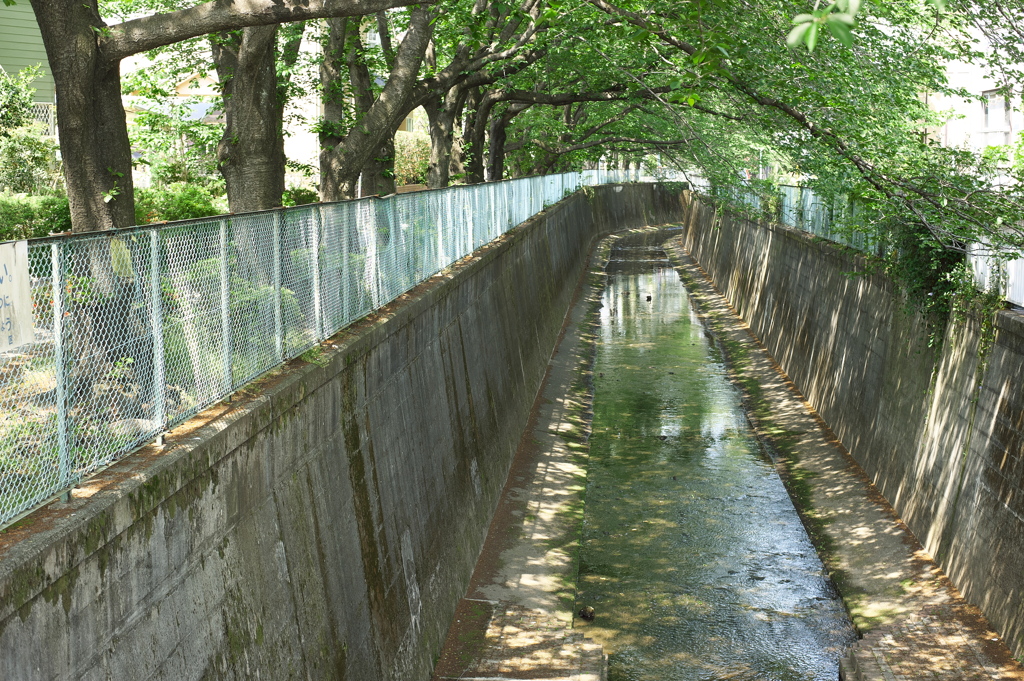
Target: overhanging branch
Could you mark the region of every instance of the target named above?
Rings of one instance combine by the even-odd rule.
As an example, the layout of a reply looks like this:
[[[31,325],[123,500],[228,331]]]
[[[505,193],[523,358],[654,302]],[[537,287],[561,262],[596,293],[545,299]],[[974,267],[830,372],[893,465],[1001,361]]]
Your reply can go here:
[[[116,63],[128,56],[203,35],[253,26],[267,25],[330,17],[372,15],[381,10],[415,4],[431,4],[410,0],[214,0],[191,8],[134,19],[103,29],[99,38],[99,50],[102,57],[110,63]]]

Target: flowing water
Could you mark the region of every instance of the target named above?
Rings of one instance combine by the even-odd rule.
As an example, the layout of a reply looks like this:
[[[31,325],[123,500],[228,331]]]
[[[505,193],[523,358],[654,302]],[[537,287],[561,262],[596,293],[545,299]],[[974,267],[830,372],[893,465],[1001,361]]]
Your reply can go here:
[[[575,624],[604,647],[610,658],[610,681],[731,679],[795,681],[837,679],[837,658],[856,635],[776,471],[755,438],[741,408],[738,390],[728,382],[722,360],[691,308],[685,288],[657,244],[671,235],[632,234],[616,242],[608,268],[608,283],[603,295],[595,373],[594,414],[577,603],[595,607],[596,619]]]

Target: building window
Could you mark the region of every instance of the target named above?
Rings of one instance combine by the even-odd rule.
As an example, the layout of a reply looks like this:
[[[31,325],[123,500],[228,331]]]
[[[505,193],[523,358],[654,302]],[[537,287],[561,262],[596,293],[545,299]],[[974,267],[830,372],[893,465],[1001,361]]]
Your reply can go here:
[[[1011,131],[1011,108],[1009,98],[997,90],[982,92],[983,99],[984,125],[988,145],[1005,145],[1010,143]]]

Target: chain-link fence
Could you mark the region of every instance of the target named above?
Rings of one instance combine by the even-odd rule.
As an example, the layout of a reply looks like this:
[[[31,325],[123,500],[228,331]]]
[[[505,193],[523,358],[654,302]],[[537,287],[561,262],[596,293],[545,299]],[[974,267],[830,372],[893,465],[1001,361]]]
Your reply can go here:
[[[829,203],[810,189],[805,187],[783,185],[779,187],[779,207],[780,221],[785,225],[806,231],[822,238],[849,246],[866,253],[878,253],[878,241],[865,230],[860,229],[863,207],[848,199],[838,199]]]
[[[319,204],[125,230],[32,240],[27,243],[27,273],[31,283],[25,298],[32,310],[27,342],[17,345],[15,300],[4,305],[4,280],[19,276],[16,265],[0,263],[0,332],[0,396],[0,525],[74,485],[77,481],[209,406],[262,373],[299,354],[584,185],[637,179],[635,171],[587,171],[328,204]],[[2,253],[15,253],[10,242]]]
[[[807,187],[780,185],[778,189],[778,219],[781,224],[808,232],[825,239],[846,245],[866,253],[882,255],[877,237],[862,228],[863,207],[853,201],[838,200],[830,204]],[[1018,307],[1024,307],[1024,259],[1010,259],[1004,254],[996,252],[985,244],[979,243],[968,246],[966,256],[979,290],[1000,289],[1004,300]],[[757,211],[761,210],[762,198],[752,191],[730,187],[709,187],[703,191],[725,199],[733,204]]]
[[[55,136],[57,123],[56,120],[56,106],[51,103],[37,103],[32,104],[30,111],[30,117],[33,122],[41,125],[40,133],[45,136]]]
[[[973,272],[977,289],[984,291],[998,289],[1003,295],[1004,300],[1018,307],[1024,307],[1024,259],[1011,259],[1005,254],[996,251],[985,243],[976,243],[967,248],[967,260]]]
[[[808,187],[779,185],[775,196],[767,196],[746,188],[709,186],[704,191],[737,206],[759,213],[770,212],[779,223],[804,231],[834,242],[843,244],[864,252],[877,253],[878,247],[877,240],[864,230],[858,228],[861,208],[855,202],[840,200],[828,202]]]

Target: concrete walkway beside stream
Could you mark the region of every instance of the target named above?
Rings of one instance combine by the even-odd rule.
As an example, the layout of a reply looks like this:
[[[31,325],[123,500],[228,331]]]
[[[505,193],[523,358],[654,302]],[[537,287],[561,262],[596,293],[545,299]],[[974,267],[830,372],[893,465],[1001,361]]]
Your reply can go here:
[[[772,454],[860,633],[865,636],[842,661],[840,676],[847,681],[1024,679],[1024,671],[978,610],[964,601],[863,473],[676,239],[667,249],[703,319],[728,359],[731,379],[743,390],[745,407],[757,435]],[[599,248],[586,283],[581,288],[511,471],[467,594],[461,601],[434,672],[434,681],[511,679],[597,681],[607,677],[607,659],[600,647],[572,629],[578,545],[585,489],[589,424],[589,376],[593,347],[593,315],[603,281]]]
[[[586,440],[589,432],[590,372],[594,347],[591,313],[603,284],[603,273],[595,272],[596,258],[581,284],[528,425],[515,458],[466,595],[460,602],[433,675],[433,681],[523,679],[538,681],[603,681],[607,676],[607,658],[601,647],[572,629],[577,562],[586,480]]]

